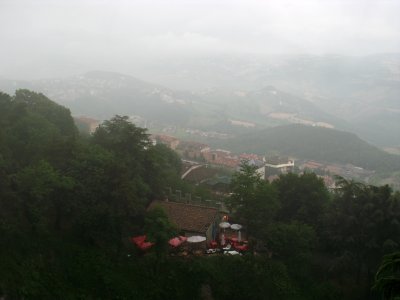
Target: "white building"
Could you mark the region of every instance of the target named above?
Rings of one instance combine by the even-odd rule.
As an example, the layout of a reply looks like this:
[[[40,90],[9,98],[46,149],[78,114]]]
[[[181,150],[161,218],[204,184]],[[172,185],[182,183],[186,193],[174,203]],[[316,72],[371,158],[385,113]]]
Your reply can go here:
[[[279,175],[282,174],[286,174],[293,171],[294,167],[294,160],[292,159],[284,159],[286,160],[279,159],[273,158],[275,159],[267,160],[263,166],[258,169],[257,168],[257,173],[260,174],[261,178],[265,180],[266,180],[271,176]]]

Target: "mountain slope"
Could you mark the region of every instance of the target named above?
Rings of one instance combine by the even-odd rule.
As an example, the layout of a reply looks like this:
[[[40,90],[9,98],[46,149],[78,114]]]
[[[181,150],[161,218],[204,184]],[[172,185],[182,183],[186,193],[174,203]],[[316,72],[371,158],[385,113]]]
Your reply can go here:
[[[96,118],[103,119],[108,118],[116,114],[131,115],[139,115],[145,118],[157,119],[162,122],[186,123],[191,111],[191,98],[190,94],[181,93],[156,85],[144,82],[133,77],[116,73],[95,71],[87,73],[83,75],[61,79],[39,80],[30,82],[4,81],[0,86],[4,90],[9,92],[10,88],[16,89],[29,87],[30,88],[44,93],[59,103],[69,106],[73,114],[89,115]]]
[[[44,93],[58,102],[71,108],[72,112],[77,115],[88,115],[99,119],[108,118],[115,114],[135,115],[145,119],[171,125],[177,125],[219,131],[222,123],[223,130],[233,133],[238,126],[231,126],[232,123],[249,122],[260,128],[291,123],[314,124],[331,127],[336,127],[345,122],[324,112],[311,102],[276,89],[271,86],[255,91],[247,92],[217,90],[200,93],[193,93],[177,91],[142,81],[130,76],[109,72],[96,71],[69,78],[42,80],[27,82],[0,80],[0,89],[10,92],[18,88],[30,88]]]
[[[251,152],[262,154],[273,151],[286,155],[294,156],[300,158],[311,159],[344,164],[348,163],[368,169],[383,171],[396,171],[400,170],[400,156],[392,155],[385,152],[373,146],[362,140],[353,134],[336,130],[318,127],[295,125],[288,125],[271,128],[229,140],[224,146],[227,148],[237,152]]]
[[[236,91],[232,92],[221,90],[215,90],[200,94],[200,96],[204,101],[221,106],[221,111],[229,118],[262,125],[292,124],[290,123],[313,125],[332,128],[336,127],[349,129],[351,127],[343,120],[327,113],[311,102],[304,99],[280,90],[272,86],[268,86],[261,89],[249,92],[243,91]]]
[[[268,86],[273,86],[280,90],[310,101],[326,112],[346,121],[352,125],[352,130],[365,139],[379,145],[400,145],[400,121],[400,53],[363,56],[358,57],[337,55],[323,55],[251,56],[240,55],[234,56],[206,56],[195,60],[167,61],[157,62],[164,67],[152,73],[151,69],[143,71],[143,77],[172,87],[183,86],[198,90],[202,90],[216,87],[228,90],[242,90],[247,91],[258,90]],[[379,129],[375,128],[379,123]]]
[[[155,127],[177,126],[233,134],[237,131],[248,132],[250,127],[259,129],[292,123],[335,128],[356,133],[364,139],[375,144],[394,146],[400,145],[400,108],[399,104],[400,88],[398,76],[400,72],[400,59],[396,55],[375,57],[353,58],[338,56],[315,57],[311,56],[287,57],[279,57],[274,60],[246,61],[236,65],[233,59],[227,61],[222,58],[214,61],[213,66],[228,71],[224,73],[224,81],[238,86],[213,89],[196,93],[177,91],[121,74],[109,72],[90,72],[83,75],[68,78],[19,82],[10,80],[0,80],[0,89],[12,94],[16,88],[28,88],[44,93],[59,103],[69,107],[74,115],[86,115],[99,119],[106,119],[116,114],[138,116],[144,121],[143,126],[147,126],[151,122],[156,122]],[[197,71],[207,73],[211,80],[219,73],[209,72],[205,68]],[[254,84],[250,91],[242,87],[251,80]],[[215,84],[223,84],[216,77]],[[232,64],[227,68],[223,68],[228,62]]]

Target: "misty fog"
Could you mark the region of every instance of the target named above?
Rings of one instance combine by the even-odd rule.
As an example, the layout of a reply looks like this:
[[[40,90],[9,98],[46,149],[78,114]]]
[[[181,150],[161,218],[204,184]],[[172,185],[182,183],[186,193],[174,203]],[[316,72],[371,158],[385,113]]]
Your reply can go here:
[[[0,300],[19,299],[194,299],[215,300],[250,299],[287,300],[299,299],[356,300],[400,299],[400,0],[0,0]]]
[[[176,68],[184,67],[186,62],[216,56],[228,56],[262,59],[265,55],[300,54],[318,55],[333,54],[360,56],[381,53],[398,53],[400,48],[400,21],[398,17],[400,3],[396,1],[351,0],[331,1],[308,0],[302,1],[270,1],[252,0],[216,1],[175,0],[171,1],[128,1],[60,0],[56,1],[2,0],[0,4],[0,34],[2,41],[0,52],[1,76],[13,79],[33,79],[58,77],[74,75],[92,70],[102,70],[120,72],[150,80],[157,79],[164,84],[156,75],[158,67],[162,70],[165,63]]]

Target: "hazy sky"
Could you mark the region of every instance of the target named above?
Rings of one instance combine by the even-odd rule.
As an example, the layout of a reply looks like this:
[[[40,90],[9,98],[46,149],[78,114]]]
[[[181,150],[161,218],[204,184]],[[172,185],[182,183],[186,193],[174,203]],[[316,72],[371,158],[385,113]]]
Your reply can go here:
[[[362,55],[385,52],[400,52],[400,1],[370,0],[213,0],[125,0],[96,1],[92,0],[0,0],[0,75],[9,78],[33,78],[59,76],[94,69],[111,69],[116,71],[128,64],[144,64],[158,58],[172,58],[183,55],[190,56],[217,54],[241,54],[256,55],[290,53],[324,54],[329,53]]]

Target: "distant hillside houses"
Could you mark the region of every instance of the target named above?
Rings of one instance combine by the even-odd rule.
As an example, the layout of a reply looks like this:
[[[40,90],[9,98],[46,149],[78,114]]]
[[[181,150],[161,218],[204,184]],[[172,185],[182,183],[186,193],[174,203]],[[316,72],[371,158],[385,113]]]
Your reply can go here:
[[[275,176],[293,171],[294,165],[294,160],[283,157],[276,156],[266,159],[259,155],[251,153],[242,153],[238,155],[232,153],[228,150],[222,149],[211,149],[209,145],[191,141],[183,141],[168,135],[154,134],[150,137],[154,144],[161,143],[178,152],[183,158],[206,162],[206,163],[221,166],[235,170],[239,168],[240,164],[246,160],[248,164],[256,166],[258,169],[257,171],[264,180],[271,176]]]
[[[182,141],[177,138],[166,135],[153,135],[149,138],[155,143],[161,143],[178,152],[184,158],[189,160],[184,161],[184,167],[182,171],[186,180],[197,183],[202,182],[211,186],[215,189],[226,192],[230,179],[223,177],[215,177],[217,171],[212,168],[207,168],[207,164],[212,165],[220,166],[234,170],[239,170],[241,162],[245,161],[250,165],[255,166],[257,172],[263,180],[267,180],[271,182],[279,177],[279,175],[295,172],[295,160],[286,156],[273,156],[265,157],[251,153],[242,153],[238,155],[234,154],[227,150],[221,149],[212,149],[206,144],[190,141]],[[312,160],[298,160],[297,165],[297,171],[304,172],[310,171],[316,173],[324,182],[327,187],[333,189],[335,188],[335,180],[333,175],[339,175],[348,178],[353,178],[364,179],[374,174],[374,172],[351,165],[330,164]],[[192,172],[186,175],[185,173],[195,166]],[[204,165],[195,165],[200,163]]]
[[[233,155],[230,151],[221,149],[216,149],[218,150],[211,150],[203,153],[203,156],[206,162],[213,164],[219,165],[233,169],[235,169],[239,166],[241,162],[240,158],[236,155]]]
[[[262,179],[271,181],[281,174],[286,174],[294,171],[294,159],[290,159],[286,157],[273,156],[273,157],[266,158],[264,163],[261,167],[257,169],[257,173],[260,174],[260,175]]]
[[[210,151],[210,147],[206,144],[196,142],[188,141],[181,141],[179,145],[176,150],[182,156],[189,159],[202,160],[203,160],[204,156],[203,154],[209,151]]]
[[[168,147],[173,150],[176,150],[180,142],[180,140],[172,136],[166,135],[162,135],[154,134],[150,136],[150,140],[152,141],[154,145],[160,143],[165,145]]]
[[[324,162],[319,162],[311,160],[307,160],[299,164],[299,169],[302,171],[311,171],[316,173],[320,175],[326,175],[324,174],[333,175],[338,175],[347,178],[354,178],[358,180],[364,180],[375,174],[375,171],[369,170],[349,164],[336,164]]]

